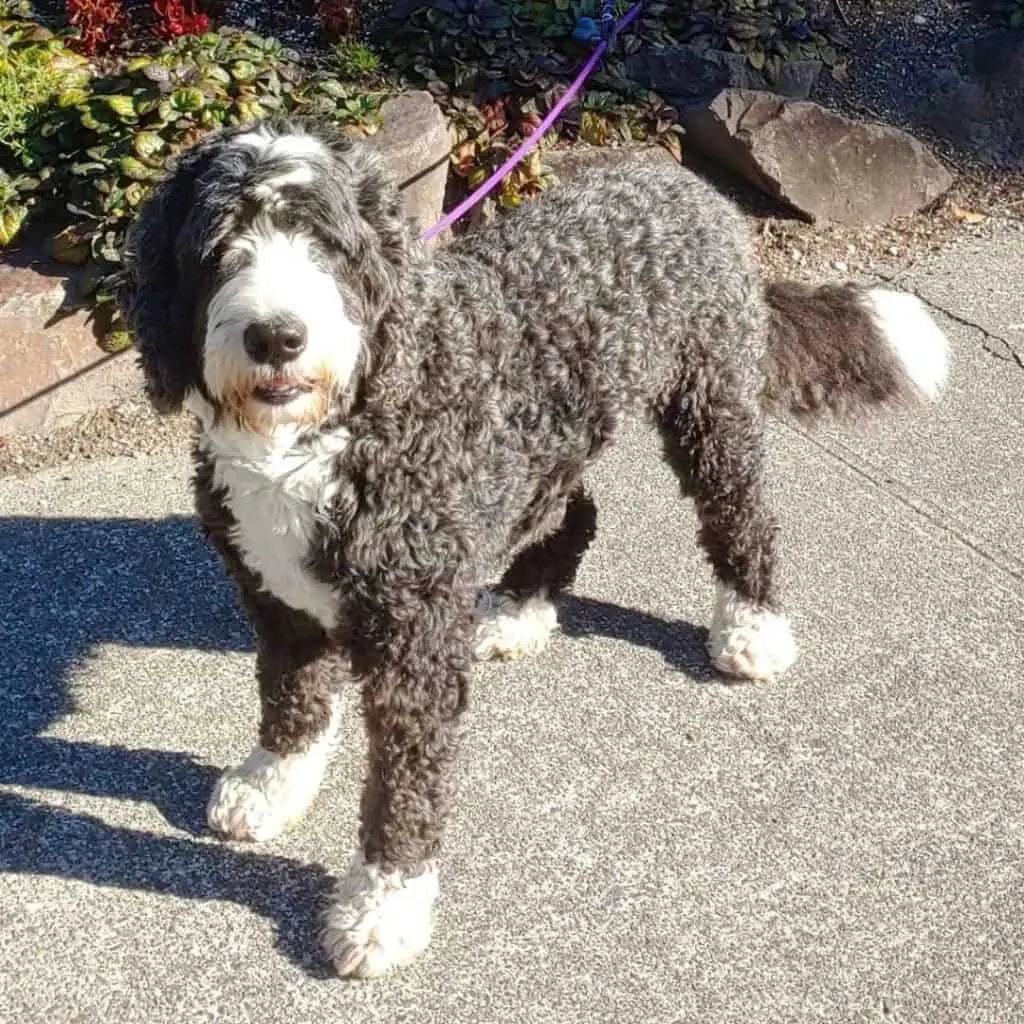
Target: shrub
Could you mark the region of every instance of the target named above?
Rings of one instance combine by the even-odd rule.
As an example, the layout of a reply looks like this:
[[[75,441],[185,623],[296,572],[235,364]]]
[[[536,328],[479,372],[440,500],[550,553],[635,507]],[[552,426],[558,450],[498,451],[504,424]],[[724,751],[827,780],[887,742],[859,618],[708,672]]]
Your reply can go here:
[[[391,68],[406,83],[425,86],[444,107],[459,137],[452,157],[453,171],[472,188],[497,168],[549,110],[594,43],[580,36],[581,19],[600,17],[601,0],[514,0],[433,0],[429,3],[400,3],[378,29],[377,41]],[[621,56],[637,46],[636,36],[627,36],[591,78],[585,99],[571,106],[548,140],[578,137],[598,144],[656,137],[676,148],[676,114],[662,102],[628,80]],[[512,207],[542,189],[547,182],[539,152],[505,180],[497,196],[500,205]],[[667,6],[655,0],[647,0],[645,19],[657,14]],[[619,14],[629,7],[627,0],[618,0]]]
[[[728,49],[745,54],[752,67],[765,72],[770,80],[774,80],[786,60],[804,58],[818,59],[828,66],[835,65],[839,56],[838,48],[845,40],[827,5],[820,0],[692,0],[686,5],[676,4],[666,12],[665,24],[668,31],[680,40],[707,48]]]
[[[17,235],[29,212],[31,194],[42,182],[31,174],[30,140],[48,114],[65,98],[75,95],[89,82],[90,76],[85,60],[67,49],[64,42],[42,27],[18,15],[23,5],[8,5],[0,10],[0,247],[9,244]]]

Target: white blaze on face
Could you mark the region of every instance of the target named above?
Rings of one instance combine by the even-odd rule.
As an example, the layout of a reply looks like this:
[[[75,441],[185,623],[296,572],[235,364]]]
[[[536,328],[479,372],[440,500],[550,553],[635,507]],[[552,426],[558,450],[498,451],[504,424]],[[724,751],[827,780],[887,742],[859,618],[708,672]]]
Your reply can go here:
[[[310,239],[301,234],[287,234],[268,225],[238,238],[233,245],[240,268],[214,293],[207,310],[207,329],[204,353],[204,377],[211,394],[232,406],[245,405],[246,418],[271,425],[302,420],[326,413],[331,395],[346,387],[355,369],[362,344],[360,327],[350,318],[334,278],[314,259]],[[307,343],[299,356],[278,368],[255,362],[245,350],[245,328],[277,318],[303,325]],[[254,387],[282,377],[310,388],[285,405],[264,406],[252,393]]]
[[[242,133],[233,139],[233,145],[250,148],[264,156],[297,160],[323,158],[325,154],[324,146],[319,140],[310,135],[298,134],[276,135],[264,127],[253,131]]]

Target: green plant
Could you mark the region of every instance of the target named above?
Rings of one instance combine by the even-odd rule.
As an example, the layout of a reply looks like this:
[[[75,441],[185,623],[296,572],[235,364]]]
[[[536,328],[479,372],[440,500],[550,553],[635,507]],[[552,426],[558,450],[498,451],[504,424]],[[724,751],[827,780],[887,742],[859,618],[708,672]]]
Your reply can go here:
[[[20,201],[20,194],[14,181],[6,172],[0,171],[0,247],[6,246],[17,236],[27,215],[27,208]]]
[[[12,243],[27,219],[31,203],[31,194],[42,182],[25,171],[32,169],[28,141],[48,114],[68,95],[75,94],[89,82],[90,73],[84,59],[69,51],[62,40],[22,15],[23,5],[7,4],[0,11],[0,177],[0,247]]]
[[[404,83],[426,87],[444,107],[459,139],[451,157],[454,173],[472,187],[491,174],[552,106],[594,43],[577,31],[584,18],[593,21],[600,15],[601,0],[433,0],[424,3],[400,5],[379,30],[377,41],[389,67]],[[574,104],[545,141],[545,145],[575,138],[602,144],[655,136],[676,139],[675,113],[628,80],[623,59],[638,43],[628,35],[592,78],[582,102]],[[541,190],[548,181],[539,153],[505,179],[497,196],[500,205],[513,206]],[[618,14],[629,8],[628,0],[617,0]],[[658,0],[650,0],[650,7],[659,8]]]
[[[65,43],[46,29],[31,22],[13,18],[0,23],[0,146],[19,156],[24,152],[25,140],[35,125],[63,92],[81,88],[89,81],[90,73],[84,60],[66,49]]]
[[[31,18],[33,14],[33,6],[30,0],[0,0],[0,22],[10,19],[23,19],[27,20]]]
[[[674,5],[666,11],[665,24],[667,31],[682,41],[713,49],[729,49],[744,54],[754,68],[764,71],[770,80],[774,80],[786,61],[794,59],[817,59],[830,67],[839,60],[839,48],[845,41],[824,0],[694,0],[685,5]]]
[[[331,58],[339,74],[343,79],[360,80],[374,77],[380,69],[380,59],[376,52],[365,42],[347,38],[334,44],[331,49]]]

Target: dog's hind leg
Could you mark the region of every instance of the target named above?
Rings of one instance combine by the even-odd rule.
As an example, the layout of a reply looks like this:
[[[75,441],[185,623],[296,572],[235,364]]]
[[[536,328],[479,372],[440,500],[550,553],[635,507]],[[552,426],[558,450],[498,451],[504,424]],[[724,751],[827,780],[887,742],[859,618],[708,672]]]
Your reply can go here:
[[[256,670],[261,704],[259,743],[243,763],[226,771],[216,784],[207,807],[207,820],[213,830],[230,839],[260,841],[272,838],[307,810],[317,793],[336,744],[340,715],[338,692],[348,674],[319,624],[241,580],[245,604],[257,636]]]
[[[763,471],[764,420],[758,400],[723,382],[718,387],[683,385],[662,411],[659,422],[667,460],[679,478],[684,494],[694,499],[700,522],[699,539],[715,572],[716,598],[708,645],[715,666],[729,675],[753,679],[772,679],[789,668],[797,654],[787,619],[782,613],[775,590],[777,524],[766,504]]]
[[[519,552],[495,589],[483,592],[477,608],[478,625],[474,649],[477,660],[506,659],[541,651],[557,625],[555,601],[573,586],[580,563],[596,532],[596,507],[581,485],[569,497],[562,523],[555,532]]]

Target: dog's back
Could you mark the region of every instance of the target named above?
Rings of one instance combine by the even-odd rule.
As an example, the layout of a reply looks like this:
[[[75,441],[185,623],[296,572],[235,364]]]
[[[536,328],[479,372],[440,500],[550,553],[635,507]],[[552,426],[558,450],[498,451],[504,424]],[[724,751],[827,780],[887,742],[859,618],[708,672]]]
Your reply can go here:
[[[755,371],[763,353],[767,312],[746,226],[735,207],[695,175],[678,167],[634,167],[592,171],[458,241],[452,251],[495,271],[505,301],[540,372],[531,384],[562,403],[566,414],[586,408],[593,414],[627,410],[659,399],[690,366],[749,368]],[[749,372],[748,387],[757,386],[756,372]]]

